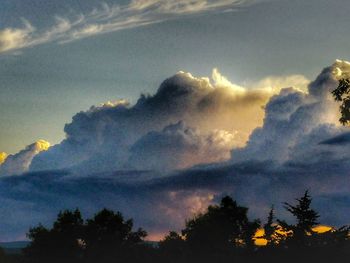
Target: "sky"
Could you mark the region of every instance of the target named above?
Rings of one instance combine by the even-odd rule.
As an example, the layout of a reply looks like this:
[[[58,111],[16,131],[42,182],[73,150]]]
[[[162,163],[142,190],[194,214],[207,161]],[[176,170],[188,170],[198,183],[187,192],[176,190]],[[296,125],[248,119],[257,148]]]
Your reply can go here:
[[[348,30],[350,3],[344,0],[293,0],[180,0],[84,1],[2,0],[0,11],[0,139],[0,196],[2,201],[0,223],[0,240],[23,240],[28,228],[40,222],[50,224],[60,209],[80,207],[87,216],[104,207],[120,210],[148,230],[152,239],[157,239],[171,229],[178,230],[187,219],[227,193],[250,208],[250,216],[263,218],[274,203],[279,216],[289,218],[280,204],[293,199],[309,189],[324,220],[330,225],[348,224],[350,195],[349,188],[349,128],[339,125],[339,106],[330,95],[340,79],[350,75],[349,36]]]
[[[70,41],[72,32],[93,24],[105,24],[109,22],[103,4],[99,1],[45,1],[1,0],[0,23],[2,31],[21,29],[25,31],[29,24],[37,30],[32,35],[39,43],[1,53],[0,73],[1,111],[0,150],[9,153],[14,153],[36,140],[44,139],[56,144],[64,138],[63,125],[68,123],[76,112],[87,109],[92,105],[122,98],[135,102],[140,93],[153,93],[164,79],[181,70],[186,71],[198,76],[208,76],[215,66],[231,80],[237,83],[256,81],[271,75],[303,74],[310,79],[315,77],[320,67],[331,64],[336,58],[349,59],[347,51],[349,40],[348,29],[350,5],[346,0],[326,1],[322,0],[296,1],[273,0],[267,1],[244,1],[240,4],[226,0],[218,1],[226,6],[208,11],[199,10],[189,14],[162,15],[158,18],[153,8],[145,17],[155,24],[141,26],[137,23],[129,29],[117,31],[100,29],[105,32]],[[81,16],[89,16],[94,9],[105,15],[104,22],[90,17],[76,29],[62,33],[60,38],[56,40],[58,33],[52,33],[46,41],[44,34],[51,31],[61,22],[61,31],[64,31],[64,21],[74,23]],[[120,5],[127,5],[127,2],[106,1],[110,9]],[[131,12],[121,11],[122,18],[136,16]],[[10,46],[1,40],[0,51]],[[16,46],[27,45],[18,42]],[[141,10],[136,15],[146,12]],[[154,23],[160,18],[162,22]],[[27,39],[21,42],[32,42]]]

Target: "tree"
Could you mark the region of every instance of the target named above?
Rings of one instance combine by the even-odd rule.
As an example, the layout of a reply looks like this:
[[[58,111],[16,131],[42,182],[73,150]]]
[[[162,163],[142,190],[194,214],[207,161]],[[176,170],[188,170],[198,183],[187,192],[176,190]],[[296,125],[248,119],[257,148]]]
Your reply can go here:
[[[279,220],[278,221],[283,230],[287,235],[288,246],[299,246],[297,247],[306,246],[311,246],[312,237],[315,233],[312,228],[318,224],[319,214],[315,210],[311,209],[312,199],[306,190],[302,198],[296,199],[297,203],[296,205],[292,205],[286,202],[284,203],[285,209],[293,215],[296,219],[296,225],[290,225],[283,221]]]
[[[186,253],[186,249],[185,245],[186,245],[184,238],[181,235],[174,231],[170,231],[168,235],[164,237],[164,239],[159,242],[159,250],[161,255],[163,259],[169,260],[171,262],[179,262],[184,258]]]
[[[338,120],[344,125],[346,125],[350,123],[350,79],[341,79],[338,86],[334,91],[333,89],[332,94],[335,100],[341,102],[340,110],[341,116],[342,117]]]
[[[140,229],[134,232],[132,231],[133,227],[133,223],[132,219],[125,220],[120,212],[115,213],[110,210],[104,209],[95,215],[93,219],[88,220],[84,237],[86,258],[92,262],[113,262],[117,259],[122,260],[127,260],[128,257],[133,254],[132,250],[143,241],[147,234],[144,230]]]
[[[6,256],[6,255],[3,249],[0,247],[0,261],[1,263],[5,263],[9,262],[7,257]]]
[[[89,219],[85,224],[80,212],[77,208],[75,211],[66,210],[59,213],[56,220],[53,225],[52,230],[40,225],[29,230],[28,236],[31,241],[30,245],[25,250],[25,258],[30,262],[41,263],[54,262],[114,262],[118,260],[136,262],[136,258],[146,252],[137,246],[142,242],[147,233],[141,229],[133,232],[133,220],[125,220],[120,212],[115,213],[112,211],[104,209],[95,215],[93,219]],[[139,249],[138,253],[134,253],[134,249]]]
[[[66,210],[59,213],[52,229],[48,229],[41,225],[30,229],[27,235],[32,242],[30,244],[24,251],[25,255],[29,262],[34,262],[38,263],[43,262],[77,262],[81,260],[83,249],[82,243],[83,231],[83,220],[80,212],[77,208],[75,211]]]
[[[200,250],[202,254],[208,253],[206,254],[217,255],[224,254],[235,248],[242,247],[253,247],[253,237],[259,226],[259,222],[256,220],[250,222],[247,216],[248,208],[240,206],[228,196],[225,196],[221,201],[220,205],[215,205],[209,206],[206,212],[198,215],[186,223],[186,227],[182,232],[182,233],[191,252],[198,253]]]
[[[270,210],[268,215],[267,222],[264,226],[264,234],[263,239],[264,237],[267,241],[267,246],[270,246],[278,244],[280,237],[278,233],[276,231],[278,230],[278,226],[275,222],[274,207],[272,206]]]

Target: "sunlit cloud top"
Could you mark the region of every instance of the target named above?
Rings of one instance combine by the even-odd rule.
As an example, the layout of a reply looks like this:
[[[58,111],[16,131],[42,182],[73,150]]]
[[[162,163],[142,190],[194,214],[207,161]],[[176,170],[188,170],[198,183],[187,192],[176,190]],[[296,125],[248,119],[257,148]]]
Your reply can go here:
[[[0,152],[0,165],[5,161],[8,155],[4,152]]]
[[[50,42],[65,43],[100,34],[152,24],[189,15],[202,14],[210,12],[232,11],[238,8],[256,1],[250,0],[193,0],[189,1],[185,0],[134,0],[124,5],[109,5],[103,2],[99,7],[93,8],[89,13],[78,13],[69,17],[56,16],[51,26],[44,29],[38,28],[29,21],[22,19],[22,26],[17,28],[0,28],[0,53],[9,52]]]

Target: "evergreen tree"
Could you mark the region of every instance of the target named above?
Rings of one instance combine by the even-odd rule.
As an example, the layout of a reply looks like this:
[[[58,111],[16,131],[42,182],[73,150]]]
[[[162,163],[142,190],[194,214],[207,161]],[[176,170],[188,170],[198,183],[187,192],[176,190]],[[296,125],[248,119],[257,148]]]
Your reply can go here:
[[[275,231],[279,228],[278,227],[275,223],[274,207],[272,206],[270,210],[268,215],[267,222],[264,226],[264,234],[263,239],[264,237],[267,241],[267,246],[269,246],[274,245],[278,243],[278,235]]]
[[[285,209],[293,215],[296,219],[296,225],[290,225],[283,221],[278,221],[283,230],[286,234],[289,247],[290,246],[311,246],[312,237],[315,233],[312,228],[318,224],[319,214],[311,208],[312,199],[306,190],[302,198],[296,199],[297,203],[296,205],[292,205],[286,202],[284,203]]]

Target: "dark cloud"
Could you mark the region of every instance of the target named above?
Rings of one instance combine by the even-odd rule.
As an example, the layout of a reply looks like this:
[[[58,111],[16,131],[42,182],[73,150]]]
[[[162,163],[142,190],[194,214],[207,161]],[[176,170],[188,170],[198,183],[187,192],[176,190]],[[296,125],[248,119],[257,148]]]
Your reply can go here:
[[[348,132],[334,137],[321,142],[320,143],[320,144],[333,145],[340,145],[349,144],[350,142],[350,133]]]

